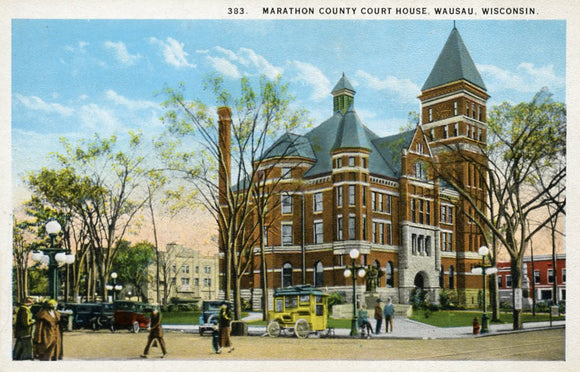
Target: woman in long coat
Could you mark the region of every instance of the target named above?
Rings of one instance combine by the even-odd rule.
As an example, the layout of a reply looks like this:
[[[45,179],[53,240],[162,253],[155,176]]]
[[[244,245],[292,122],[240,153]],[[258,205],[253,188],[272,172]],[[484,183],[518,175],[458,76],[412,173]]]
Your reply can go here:
[[[48,300],[45,306],[36,316],[36,328],[34,333],[35,355],[37,359],[49,361],[50,360],[56,361],[61,355],[60,315],[56,309],[57,303],[55,300]]]

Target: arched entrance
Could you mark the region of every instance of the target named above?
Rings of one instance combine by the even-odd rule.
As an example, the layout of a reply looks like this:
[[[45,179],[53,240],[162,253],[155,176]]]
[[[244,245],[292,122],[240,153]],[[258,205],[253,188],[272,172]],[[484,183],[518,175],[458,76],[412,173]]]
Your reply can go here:
[[[418,272],[420,273],[417,273],[414,279],[414,286],[417,288],[424,289],[426,280],[425,275],[423,272]]]

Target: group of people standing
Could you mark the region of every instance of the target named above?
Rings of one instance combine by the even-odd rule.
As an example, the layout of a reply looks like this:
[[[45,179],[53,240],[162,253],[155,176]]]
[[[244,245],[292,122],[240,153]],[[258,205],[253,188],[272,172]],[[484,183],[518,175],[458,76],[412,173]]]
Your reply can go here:
[[[13,360],[38,360],[53,361],[62,359],[63,355],[62,340],[62,331],[60,325],[60,316],[57,310],[57,301],[53,299],[48,300],[44,302],[42,308],[33,320],[31,307],[34,303],[33,298],[27,297],[21,304],[17,311],[14,324],[14,334],[15,342],[13,352]]]
[[[383,320],[385,321],[385,333],[389,333],[389,325],[390,327],[390,332],[394,332],[393,331],[394,305],[392,303],[390,298],[388,298],[386,304],[383,306],[381,306],[382,299],[377,299],[375,307],[374,317],[376,321],[375,333],[379,334],[381,329]]]

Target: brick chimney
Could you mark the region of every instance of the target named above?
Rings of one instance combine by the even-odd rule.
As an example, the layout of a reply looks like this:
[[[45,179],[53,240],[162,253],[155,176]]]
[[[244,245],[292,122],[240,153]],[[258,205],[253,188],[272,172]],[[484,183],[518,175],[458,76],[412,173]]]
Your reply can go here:
[[[219,201],[220,205],[227,205],[227,191],[231,174],[231,108],[223,106],[217,109],[218,115],[218,132],[219,138],[218,142],[219,150],[219,160],[218,175]]]

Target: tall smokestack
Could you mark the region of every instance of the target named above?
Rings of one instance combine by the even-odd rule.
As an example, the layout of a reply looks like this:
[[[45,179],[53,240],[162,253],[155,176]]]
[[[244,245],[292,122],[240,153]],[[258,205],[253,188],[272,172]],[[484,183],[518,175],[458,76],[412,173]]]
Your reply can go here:
[[[217,109],[219,119],[218,122],[218,132],[219,138],[218,142],[219,150],[219,162],[218,175],[219,179],[218,183],[219,193],[219,202],[222,206],[227,204],[227,197],[228,187],[231,175],[231,108],[223,106]]]

